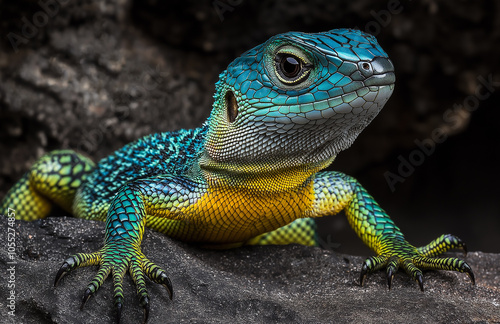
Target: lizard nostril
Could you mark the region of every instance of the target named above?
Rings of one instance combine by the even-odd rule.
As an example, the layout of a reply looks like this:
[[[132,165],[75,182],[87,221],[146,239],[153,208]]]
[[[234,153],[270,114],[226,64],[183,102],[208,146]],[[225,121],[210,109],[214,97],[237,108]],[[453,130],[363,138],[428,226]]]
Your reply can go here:
[[[227,91],[225,96],[226,106],[228,120],[231,124],[232,123],[234,122],[238,114],[238,107],[236,99],[232,91]]]
[[[366,70],[370,70],[370,64],[365,62],[365,63],[362,64],[362,68]]]

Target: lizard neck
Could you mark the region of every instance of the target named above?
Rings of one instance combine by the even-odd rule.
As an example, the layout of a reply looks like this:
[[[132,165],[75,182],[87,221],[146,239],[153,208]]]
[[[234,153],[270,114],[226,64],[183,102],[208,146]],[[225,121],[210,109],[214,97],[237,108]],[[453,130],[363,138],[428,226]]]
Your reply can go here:
[[[257,164],[246,164],[222,162],[218,162],[211,159],[204,153],[199,162],[199,166],[204,178],[212,186],[227,186],[261,192],[267,192],[288,191],[302,186],[306,184],[311,176],[321,170],[329,166],[335,158],[334,156],[327,160],[316,163],[278,167],[279,162],[265,164],[261,163]]]

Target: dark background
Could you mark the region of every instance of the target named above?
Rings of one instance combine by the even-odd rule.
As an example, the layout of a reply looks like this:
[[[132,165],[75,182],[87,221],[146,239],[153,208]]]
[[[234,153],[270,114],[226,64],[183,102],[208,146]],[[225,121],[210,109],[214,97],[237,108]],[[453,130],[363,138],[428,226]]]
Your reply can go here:
[[[62,148],[78,149],[98,160],[127,143],[149,133],[199,126],[210,112],[214,87],[218,74],[238,55],[275,34],[292,30],[314,32],[346,27],[355,27],[374,34],[394,62],[397,80],[394,94],[380,114],[349,150],[340,154],[332,168],[355,176],[387,211],[413,244],[422,245],[444,233],[456,234],[467,242],[470,250],[500,252],[499,153],[498,149],[500,86],[500,3],[493,1],[351,1],[138,1],[64,1],[64,5],[51,0],[47,15],[37,1],[0,1],[0,198],[38,157],[51,150]],[[342,217],[335,216],[319,221],[324,240],[341,244],[339,251],[364,255],[369,253]],[[430,139],[437,128],[446,135],[446,140],[436,145],[434,152],[420,160],[412,172],[391,189],[384,176],[388,171],[397,174],[401,160],[416,156],[419,149],[415,142]],[[479,82],[480,78],[498,80],[490,92]],[[489,97],[483,100],[475,99],[479,88],[481,97]]]

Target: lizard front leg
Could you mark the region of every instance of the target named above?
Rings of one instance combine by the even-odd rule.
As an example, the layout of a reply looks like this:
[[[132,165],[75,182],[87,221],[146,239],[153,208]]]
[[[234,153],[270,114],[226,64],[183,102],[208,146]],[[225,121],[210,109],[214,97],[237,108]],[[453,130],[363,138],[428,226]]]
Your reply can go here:
[[[145,282],[145,277],[163,285],[168,291],[171,299],[173,295],[172,285],[165,271],[148,259],[142,252],[140,247],[146,223],[148,218],[162,218],[165,223],[169,221],[168,217],[173,205],[177,206],[179,202],[188,200],[188,189],[184,188],[187,183],[169,175],[136,181],[128,184],[119,191],[111,203],[106,218],[106,232],[104,246],[98,251],[91,253],[79,253],[68,258],[61,267],[56,276],[54,285],[56,285],[65,274],[79,267],[96,265],[100,267],[98,272],[85,291],[81,309],[87,301],[99,288],[111,272],[114,284],[114,301],[117,312],[118,323],[120,318],[123,302],[123,293],[122,284],[125,273],[129,272],[137,288],[140,303],[144,310],[144,324],[147,320],[149,313],[149,299]]]
[[[426,269],[459,271],[467,273],[474,285],[474,276],[471,268],[465,261],[455,258],[436,258],[437,255],[456,248],[466,250],[465,244],[458,238],[452,235],[443,235],[426,246],[418,248],[408,243],[400,230],[373,198],[354,178],[338,172],[323,172],[316,174],[314,180],[314,190],[316,197],[312,217],[334,214],[344,209],[351,226],[366,245],[378,254],[368,258],[363,264],[359,283],[362,285],[368,273],[381,269],[386,268],[388,286],[391,288],[393,278],[399,267],[403,268],[418,284],[423,291],[423,279],[422,270]]]

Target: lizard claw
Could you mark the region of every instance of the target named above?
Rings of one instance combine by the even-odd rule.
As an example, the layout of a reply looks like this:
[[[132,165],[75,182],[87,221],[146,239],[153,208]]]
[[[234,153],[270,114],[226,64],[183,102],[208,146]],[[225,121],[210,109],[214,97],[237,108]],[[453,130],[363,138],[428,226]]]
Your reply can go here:
[[[467,265],[469,267],[464,270],[466,274],[467,274],[471,281],[474,286],[475,284],[475,277],[473,273],[471,268]]]
[[[145,297],[141,298],[140,304],[142,305],[144,313],[143,320],[143,324],[146,324],[148,320],[149,316],[149,312],[150,308],[149,299],[147,296],[143,296]]]
[[[84,310],[83,309],[87,301],[89,300],[93,293],[92,292],[88,287],[84,293],[84,294],[80,308],[80,310]]]
[[[133,280],[136,284],[137,290],[144,313],[143,319],[143,323],[147,323],[149,318],[150,304],[150,300],[147,292],[145,279],[147,277],[153,281],[162,285],[166,288],[170,299],[174,298],[172,284],[166,272],[145,257],[138,247],[134,245],[128,246],[121,242],[116,241],[114,242],[106,242],[103,248],[96,252],[88,254],[80,253],[69,257],[63,264],[56,275],[54,285],[57,285],[61,278],[69,272],[79,267],[94,265],[99,265],[100,267],[97,274],[87,287],[84,293],[80,309],[82,309],[93,294],[98,290],[110,273],[112,273],[114,284],[114,302],[116,309],[116,320],[119,324],[123,307],[123,289],[122,284],[125,273],[129,270]]]
[[[422,269],[437,270],[448,270],[462,272],[467,274],[473,284],[475,284],[475,279],[471,267],[464,261],[457,258],[443,258],[435,257],[437,254],[445,252],[453,248],[457,248],[466,251],[466,245],[458,238],[452,235],[443,235],[426,246],[418,248],[414,247],[400,237],[393,238],[389,237],[382,243],[384,247],[384,253],[380,255],[368,258],[363,264],[360,277],[360,285],[362,286],[368,274],[385,267],[388,287],[391,290],[393,279],[399,267],[402,267],[418,284],[421,291],[424,291],[423,278]]]
[[[67,262],[64,262],[63,264],[58,271],[55,278],[54,283],[54,287],[56,287],[60,280],[70,271],[71,271],[70,266]]]
[[[468,250],[466,245],[463,241],[462,243],[462,247],[461,247],[464,253],[464,257],[466,257],[468,252]]]
[[[171,300],[173,299],[173,289],[171,281],[167,274],[165,270],[162,269],[150,261],[146,259],[144,262],[144,273],[154,282],[160,284],[165,287],[168,293]]]
[[[116,320],[117,324],[119,324],[121,319],[121,316],[123,305],[121,302],[117,302],[116,305],[117,312],[116,315]]]
[[[364,261],[361,272],[360,277],[360,286],[363,286],[368,273],[370,273],[380,269],[387,263],[388,258],[384,256],[380,255],[378,256],[374,256],[370,257]]]
[[[394,280],[395,273],[392,268],[387,268],[387,279],[388,289],[391,290],[392,284],[393,278]]]
[[[81,253],[71,256],[67,259],[64,262],[58,271],[55,277],[54,283],[54,287],[58,286],[57,285],[64,276],[71,271],[79,267],[87,266],[92,265],[98,265],[100,260],[100,252],[96,252],[88,254],[84,253]]]
[[[368,269],[365,261],[362,266],[361,272],[360,275],[360,286],[363,286],[368,273]]]
[[[171,281],[164,271],[162,272],[160,276],[160,281],[162,282],[158,282],[161,284],[166,288],[169,295],[170,300],[174,299],[173,298],[173,289]]]
[[[423,276],[422,273],[418,273],[416,276],[416,280],[418,283],[421,291],[424,292],[423,280]]]
[[[398,259],[394,257],[390,257],[388,263],[386,272],[387,274],[387,279],[388,289],[390,290],[392,286],[392,282],[397,271],[399,267],[398,260]]]

